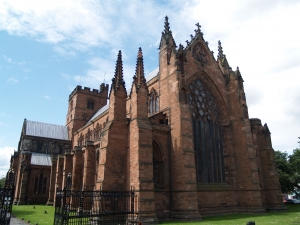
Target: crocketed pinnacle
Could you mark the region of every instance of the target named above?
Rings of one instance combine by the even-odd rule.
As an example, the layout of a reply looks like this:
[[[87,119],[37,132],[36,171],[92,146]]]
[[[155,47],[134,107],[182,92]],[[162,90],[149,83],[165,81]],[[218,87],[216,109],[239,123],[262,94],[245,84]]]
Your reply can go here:
[[[219,59],[223,59],[224,57],[223,51],[220,40],[218,42],[218,57]]]
[[[164,34],[169,35],[172,33],[170,29],[169,22],[168,23],[168,18],[166,15],[165,19],[165,23],[164,27],[165,29],[164,30]]]
[[[136,71],[134,77],[133,76],[133,81],[135,85],[137,90],[139,89],[139,88],[142,84],[146,84],[146,82],[144,74],[144,69],[143,56],[141,46],[138,51],[136,67]]]
[[[113,88],[118,89],[122,84],[125,88],[125,83],[123,79],[123,67],[122,58],[121,49],[118,54],[118,58],[116,62],[115,73],[115,75],[113,79],[112,80],[112,84]]]

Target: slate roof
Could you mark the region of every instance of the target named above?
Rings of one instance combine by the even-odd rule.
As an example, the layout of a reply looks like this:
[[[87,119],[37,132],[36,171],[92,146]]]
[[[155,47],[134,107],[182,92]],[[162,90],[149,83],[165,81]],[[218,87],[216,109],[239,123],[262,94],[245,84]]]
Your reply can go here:
[[[98,116],[105,112],[107,109],[108,111],[109,105],[110,104],[108,104],[104,106],[97,111],[88,122],[88,123],[94,119]]]
[[[103,113],[109,109],[109,102],[108,104],[104,106],[95,113],[92,117],[87,123],[87,124]],[[155,69],[147,75],[145,77],[147,82],[154,78],[158,75],[159,71],[159,67],[158,67]]]
[[[158,67],[151,72],[145,76],[147,83],[149,81],[158,75],[159,71],[159,67]]]
[[[51,158],[49,154],[37,153],[32,153],[31,160],[31,165],[37,165],[48,166],[52,166]]]
[[[68,135],[68,131],[67,126],[58,125],[45,123],[27,120],[25,121],[26,127],[25,135],[32,136],[41,137],[55,139],[65,140],[69,140]]]

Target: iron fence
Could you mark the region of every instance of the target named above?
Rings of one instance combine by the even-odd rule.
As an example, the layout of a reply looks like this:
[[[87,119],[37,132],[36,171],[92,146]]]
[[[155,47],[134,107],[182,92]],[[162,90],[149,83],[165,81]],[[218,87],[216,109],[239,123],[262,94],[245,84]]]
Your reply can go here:
[[[3,188],[0,188],[0,224],[2,225],[6,225],[10,224],[11,213],[12,209],[15,185],[14,186],[14,182],[15,176],[14,178],[14,173],[13,169],[10,169],[7,173],[5,184]]]
[[[54,225],[63,225],[67,224],[74,225],[92,224],[115,225],[124,225],[137,224],[135,220],[135,202],[136,198],[133,190],[121,192],[113,191],[72,191],[67,188],[56,192],[55,212],[54,221]]]

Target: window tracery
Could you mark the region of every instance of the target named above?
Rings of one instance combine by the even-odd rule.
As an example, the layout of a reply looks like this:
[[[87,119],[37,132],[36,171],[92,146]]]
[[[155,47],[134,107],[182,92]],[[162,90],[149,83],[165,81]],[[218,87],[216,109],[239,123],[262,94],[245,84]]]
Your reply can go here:
[[[222,127],[220,121],[220,114],[217,105],[211,92],[205,88],[200,79],[197,79],[189,85],[189,92],[188,99],[191,110],[193,127],[194,147],[196,157],[197,179],[198,183],[207,183],[216,182],[218,183],[225,182],[223,143],[222,138]]]
[[[153,89],[152,90],[149,96],[149,113],[151,114],[155,113],[159,111],[159,97],[157,92]]]

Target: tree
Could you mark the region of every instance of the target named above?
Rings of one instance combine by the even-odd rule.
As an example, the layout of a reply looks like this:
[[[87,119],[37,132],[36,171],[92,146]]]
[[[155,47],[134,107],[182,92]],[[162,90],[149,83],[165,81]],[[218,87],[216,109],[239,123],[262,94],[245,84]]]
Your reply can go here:
[[[5,186],[5,182],[6,178],[5,177],[1,177],[3,178],[0,178],[0,188],[3,188]]]
[[[292,176],[293,182],[295,189],[300,190],[300,149],[298,148],[294,150],[293,149],[293,154],[289,156],[289,161],[291,169],[293,172],[293,178]]]
[[[300,188],[300,149],[294,149],[292,155],[287,155],[289,154],[285,152],[275,151],[275,159],[276,163],[282,190],[283,193],[295,192],[296,194]]]

